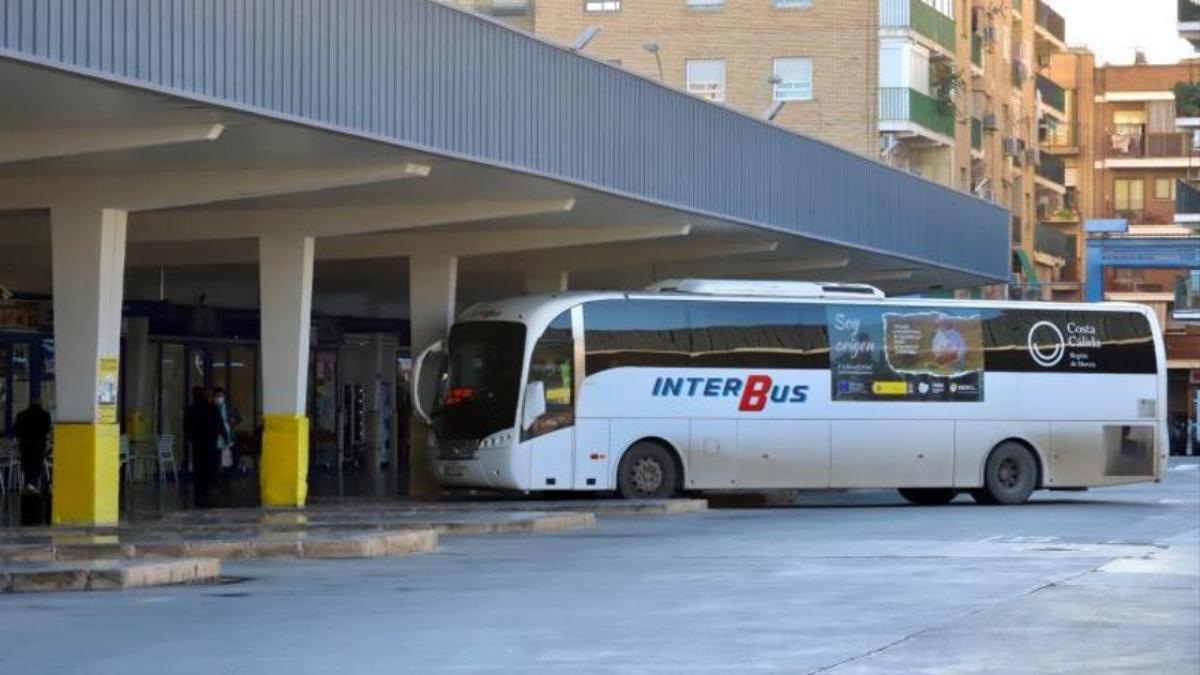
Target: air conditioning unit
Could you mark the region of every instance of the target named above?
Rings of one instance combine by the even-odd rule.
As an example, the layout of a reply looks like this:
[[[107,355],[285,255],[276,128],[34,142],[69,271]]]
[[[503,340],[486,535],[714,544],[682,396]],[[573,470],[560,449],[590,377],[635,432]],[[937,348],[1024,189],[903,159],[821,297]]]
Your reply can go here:
[[[982,123],[983,129],[990,132],[995,132],[998,128],[997,114],[993,113],[988,113],[983,116]]]
[[[981,30],[981,35],[985,43],[991,44],[996,41],[996,29],[992,26],[986,26]]]
[[[1004,154],[1014,157],[1018,157],[1023,152],[1023,143],[1020,138],[1012,137],[1005,137],[1003,140],[1003,150]]]

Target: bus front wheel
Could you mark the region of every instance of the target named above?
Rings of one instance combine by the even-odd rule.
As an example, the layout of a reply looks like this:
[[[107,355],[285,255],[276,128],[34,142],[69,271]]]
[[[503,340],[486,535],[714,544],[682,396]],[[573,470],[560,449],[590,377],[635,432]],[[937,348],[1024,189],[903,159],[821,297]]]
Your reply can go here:
[[[636,444],[627,451],[622,458],[618,468],[618,490],[621,496],[626,499],[669,498],[674,491],[676,484],[676,465],[669,452],[661,446],[652,442],[644,441]]]
[[[948,504],[958,495],[957,491],[953,489],[931,488],[900,488],[898,491],[903,498],[912,504],[926,506],[932,506]]]
[[[971,490],[971,496],[980,504],[1016,505],[1025,502],[1036,487],[1038,470],[1037,464],[1029,449],[1020,443],[1012,442],[1005,442],[996,447],[990,454],[985,465],[984,485],[981,489]]]

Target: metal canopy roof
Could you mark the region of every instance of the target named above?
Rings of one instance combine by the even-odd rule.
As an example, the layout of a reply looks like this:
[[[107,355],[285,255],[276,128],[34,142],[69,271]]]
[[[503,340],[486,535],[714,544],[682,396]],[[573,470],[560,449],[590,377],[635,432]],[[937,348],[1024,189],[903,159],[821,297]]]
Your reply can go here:
[[[0,58],[192,101],[201,105],[336,133],[484,169],[492,176],[519,174],[683,214],[693,221],[745,226],[824,250],[850,249],[870,260],[900,259],[959,283],[1008,280],[1009,213],[997,206],[719,106],[548,43],[483,17],[427,0],[262,0],[258,1],[34,3],[0,0]],[[84,119],[93,111],[76,107],[70,113]]]

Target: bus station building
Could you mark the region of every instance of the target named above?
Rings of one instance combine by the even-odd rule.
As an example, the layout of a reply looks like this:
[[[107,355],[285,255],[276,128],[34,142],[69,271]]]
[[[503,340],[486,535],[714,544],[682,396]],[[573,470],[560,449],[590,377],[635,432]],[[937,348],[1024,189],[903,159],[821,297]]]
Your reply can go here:
[[[890,294],[922,293],[1008,282],[1010,271],[1010,216],[1006,209],[559,46],[482,16],[429,0],[215,0],[204,3],[40,3],[0,0],[0,374],[0,431],[10,436],[15,415],[37,398],[53,413],[53,521],[64,524],[112,524],[118,520],[122,447],[165,450],[183,464],[182,411],[190,386],[223,386],[243,413],[239,433],[253,449],[264,506],[295,507],[305,504],[310,463],[336,463],[356,452],[369,464],[413,462],[409,482],[415,496],[432,488],[420,454],[401,455],[405,357],[442,337],[457,311],[478,300],[575,288],[632,289],[675,276],[872,282]]]

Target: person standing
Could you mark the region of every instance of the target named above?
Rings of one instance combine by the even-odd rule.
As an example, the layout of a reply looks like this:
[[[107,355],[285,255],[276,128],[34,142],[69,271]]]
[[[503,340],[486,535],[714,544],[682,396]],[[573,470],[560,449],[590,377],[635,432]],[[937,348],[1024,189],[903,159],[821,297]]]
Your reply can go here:
[[[33,400],[26,410],[19,413],[15,421],[14,433],[18,441],[19,447],[22,473],[24,477],[24,490],[29,493],[39,492],[38,484],[45,469],[46,450],[51,429],[51,419],[38,400]]]
[[[184,427],[186,438],[191,448],[194,483],[194,502],[196,508],[210,508],[215,506],[213,492],[220,467],[220,450],[217,443],[222,436],[222,422],[218,407],[209,400],[203,387],[193,387],[192,392],[192,402],[185,412],[184,419]]]

